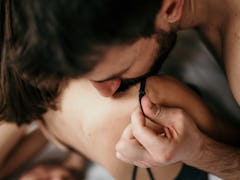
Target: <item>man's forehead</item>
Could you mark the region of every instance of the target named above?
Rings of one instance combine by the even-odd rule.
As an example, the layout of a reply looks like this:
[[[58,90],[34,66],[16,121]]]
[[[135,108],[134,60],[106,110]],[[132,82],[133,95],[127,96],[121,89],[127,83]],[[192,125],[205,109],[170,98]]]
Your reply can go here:
[[[155,54],[157,53],[158,45],[155,39],[151,38],[141,38],[131,44],[116,44],[112,46],[99,46],[99,51],[105,52],[100,56],[98,64],[85,76],[89,79],[94,81],[99,82],[105,81],[120,77],[121,75],[130,69],[132,65],[133,65],[137,62],[140,62],[154,58]]]
[[[91,46],[91,50],[92,54],[87,55],[89,56],[100,55],[105,57],[100,60],[107,59],[107,57],[115,56],[120,55],[125,51],[127,50],[131,51],[131,49],[135,49],[135,48],[140,46],[142,44],[146,43],[146,41],[150,41],[153,39],[149,38],[137,38],[139,39],[132,40],[124,43],[122,42],[113,42],[109,44],[95,44]]]
[[[98,82],[99,83],[111,80],[118,78],[120,78],[122,74],[123,74],[130,68],[126,68],[122,70],[120,69],[116,71],[112,72],[111,72],[108,74],[103,75],[99,74],[99,77],[94,77],[94,75],[91,76],[93,77],[89,76],[89,80],[90,80],[94,82]]]
[[[98,59],[99,62],[97,64],[90,72],[86,74],[87,75],[85,76],[94,81],[103,81],[112,79],[118,77],[129,69],[134,59],[134,54],[135,52],[131,50],[131,45],[115,45],[111,47],[105,47],[101,49],[101,54],[99,57],[97,52],[97,54],[93,54],[89,56],[91,58]]]
[[[110,61],[104,61],[104,60],[100,62],[99,63],[98,65],[94,67],[94,69],[85,75],[86,78],[92,81],[97,82],[102,82],[110,80],[121,77],[121,75],[128,71],[131,66],[131,65],[129,62],[129,61],[124,64],[124,62],[118,62],[117,59]]]

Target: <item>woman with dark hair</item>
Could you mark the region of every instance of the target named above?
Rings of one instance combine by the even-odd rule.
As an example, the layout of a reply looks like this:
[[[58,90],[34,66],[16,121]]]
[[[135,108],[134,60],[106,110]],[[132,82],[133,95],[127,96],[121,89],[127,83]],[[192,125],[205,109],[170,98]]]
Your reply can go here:
[[[103,165],[117,179],[125,179],[130,177],[132,172],[136,172],[134,168],[121,162],[115,158],[115,145],[120,137],[123,130],[130,121],[130,114],[138,104],[136,86],[122,93],[116,91],[123,81],[128,82],[133,85],[142,80],[144,76],[133,78],[136,74],[150,76],[149,72],[142,73],[142,69],[149,69],[154,62],[159,66],[167,56],[173,46],[176,39],[176,33],[172,32],[167,33],[157,29],[158,33],[155,33],[155,19],[162,2],[154,0],[144,1],[135,0],[117,1],[106,0],[101,2],[96,0],[78,1],[61,0],[55,1],[1,0],[1,42],[0,97],[0,116],[1,120],[14,122],[18,124],[29,123],[33,121],[38,121],[44,132],[57,142],[76,152],[81,152],[91,159]],[[216,139],[234,141],[238,137],[232,129],[227,129],[215,122],[213,117],[198,97],[177,82],[159,77],[147,79],[146,93],[152,102],[158,105],[173,106],[178,108],[178,114],[188,117],[184,122],[191,127],[182,143],[186,142],[190,150],[181,149],[184,155],[191,157],[196,154],[191,149],[191,143],[188,137],[205,137],[200,130]],[[182,165],[179,163],[152,169],[156,178],[171,179],[177,177]],[[150,122],[161,138],[169,138],[169,133],[162,134],[162,126]],[[106,63],[113,69],[107,68],[112,71],[120,67],[128,65],[124,70],[111,75],[102,65]],[[180,7],[182,0],[171,4],[167,12],[171,14],[175,8]],[[145,179],[148,175],[144,169],[138,173],[139,178]],[[102,94],[112,98],[105,98],[96,95],[97,93],[91,85],[97,88]],[[191,117],[195,120],[198,128],[190,121]],[[78,78],[83,74],[88,80]],[[180,16],[175,16],[170,20],[174,20]],[[105,72],[112,76],[103,76]],[[138,162],[139,166],[148,166]],[[125,73],[129,76],[119,76]],[[85,95],[80,96],[80,90]],[[85,75],[90,71],[90,76]],[[92,105],[97,107],[92,110]],[[181,161],[177,159],[173,163]],[[104,60],[100,63],[99,58]],[[121,105],[123,110],[119,111]],[[167,155],[165,161],[169,160]]]
[[[70,80],[65,87],[60,92],[58,98],[55,99],[57,110],[49,109],[43,116],[42,120],[35,120],[44,134],[52,141],[62,147],[70,150],[84,156],[106,168],[111,175],[116,179],[128,179],[132,177],[134,179],[151,179],[152,175],[156,179],[207,179],[207,174],[201,171],[183,164],[180,162],[176,162],[172,165],[165,165],[161,167],[150,168],[148,172],[145,168],[138,168],[135,175],[135,168],[131,165],[126,164],[122,162],[115,157],[115,146],[124,128],[129,124],[131,117],[131,112],[140,107],[138,98],[140,85],[138,84],[123,92],[119,93],[113,98],[107,98],[100,96],[88,80],[83,79]],[[227,142],[234,142],[234,132],[228,130],[232,125],[226,124],[224,129],[218,124],[222,122],[215,123],[212,113],[208,111],[198,95],[177,81],[168,77],[163,76],[159,77],[149,77],[146,82],[144,101],[146,107],[146,98],[154,99],[154,103],[164,106],[173,105],[176,107],[180,107],[188,112],[197,119],[197,126],[193,126],[197,131],[201,131],[219,140]],[[161,136],[169,138],[169,134],[163,134],[163,127],[153,123],[150,119],[146,118],[145,123]],[[186,134],[187,137],[198,136],[200,134]],[[191,120],[188,123],[194,124]],[[191,103],[191,108],[187,105]],[[43,169],[43,173],[48,171]],[[148,156],[146,153],[142,156]],[[151,176],[147,173],[150,172]]]

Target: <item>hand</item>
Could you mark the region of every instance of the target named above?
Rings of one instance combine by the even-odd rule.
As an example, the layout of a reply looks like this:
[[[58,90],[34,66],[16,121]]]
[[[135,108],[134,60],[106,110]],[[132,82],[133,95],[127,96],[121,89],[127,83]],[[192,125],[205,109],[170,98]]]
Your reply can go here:
[[[147,96],[144,96],[142,100],[142,104],[144,112],[146,116],[145,118],[139,107],[133,114],[131,118],[131,123],[124,131],[121,138],[116,146],[116,155],[119,159],[131,164],[134,164],[140,167],[149,167],[162,165],[166,165],[177,162],[182,161],[186,162],[191,161],[197,160],[200,156],[201,148],[202,144],[203,136],[196,126],[194,122],[190,116],[180,108],[172,108],[164,107],[152,104]],[[157,124],[162,126],[162,130],[157,132],[146,126],[146,121],[150,120]]]
[[[27,180],[31,179],[38,180],[51,180],[56,179],[63,180],[67,179],[68,180],[72,180],[76,179],[70,170],[69,170],[63,166],[57,165],[52,165],[46,164],[48,165],[39,165],[35,167],[29,171],[23,174],[19,179],[22,180]]]

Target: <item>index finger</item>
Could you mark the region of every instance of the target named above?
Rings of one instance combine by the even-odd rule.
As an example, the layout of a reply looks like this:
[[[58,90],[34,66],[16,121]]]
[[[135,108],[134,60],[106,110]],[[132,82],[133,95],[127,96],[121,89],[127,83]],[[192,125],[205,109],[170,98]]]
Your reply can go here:
[[[134,113],[132,117],[132,131],[134,136],[141,144],[150,154],[154,154],[159,153],[159,148],[161,148],[163,144],[166,144],[167,140],[167,138],[166,137],[156,133],[152,130],[144,125],[143,118],[139,113]]]

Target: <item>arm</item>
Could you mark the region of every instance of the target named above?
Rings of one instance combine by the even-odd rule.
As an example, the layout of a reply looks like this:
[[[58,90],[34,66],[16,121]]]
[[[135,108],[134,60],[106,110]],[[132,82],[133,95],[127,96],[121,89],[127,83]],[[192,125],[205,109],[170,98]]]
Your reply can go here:
[[[212,173],[224,178],[225,179],[233,179],[236,177],[240,177],[239,167],[239,150],[219,143],[209,138],[199,130],[199,128],[204,132],[214,137],[219,134],[224,133],[223,140],[232,140],[228,136],[228,134],[224,132],[224,128],[216,128],[214,116],[208,110],[202,101],[192,92],[185,87],[174,80],[167,78],[151,78],[147,83],[146,95],[142,100],[142,104],[146,118],[144,117],[139,109],[134,112],[132,118],[132,122],[125,130],[119,142],[116,147],[117,151],[117,157],[129,163],[135,164],[143,167],[165,165],[177,162],[182,161],[188,164]],[[159,124],[164,127],[164,133],[155,132],[148,128],[145,122],[149,119],[157,124]],[[226,167],[225,166],[232,163],[235,165]],[[137,153],[127,153],[134,151]],[[197,127],[196,125],[193,121],[197,122]],[[142,156],[138,156],[139,152]],[[129,147],[133,148],[130,151]]]
[[[36,130],[31,133],[27,135],[26,135],[20,139],[6,156],[4,163],[1,169],[0,176],[1,177],[7,176],[19,167],[25,163],[30,159],[36,154],[46,145],[47,141],[40,131],[38,130]],[[14,135],[16,134],[12,134],[12,137],[16,136]]]
[[[202,149],[199,151],[201,155],[198,158],[190,160],[185,162],[190,165],[206,171],[216,175],[224,179],[235,180],[239,179],[240,175],[240,148],[235,148],[216,141],[206,136],[204,136],[202,141],[203,143]]]
[[[70,153],[68,156],[62,163],[58,164],[41,164],[24,173],[20,178],[21,180],[36,179],[84,179],[85,171],[87,163],[86,159],[82,156],[78,155],[74,153]]]
[[[85,172],[87,165],[87,159],[82,155],[74,153],[76,152],[72,152],[70,153],[69,153],[67,158],[60,162],[49,162],[38,164],[25,172],[18,178],[22,180],[35,179],[83,179],[85,174]],[[60,142],[47,130],[45,126],[43,126],[41,122],[37,122],[39,128],[46,138],[50,141],[51,141],[61,149],[67,150],[68,149],[65,145]]]
[[[225,38],[224,55],[224,61],[225,69],[228,81],[233,95],[238,103],[239,106],[240,104],[240,50],[240,32],[239,27],[240,29],[239,17],[235,17],[237,18],[232,18],[229,24],[228,30],[227,34]]]
[[[240,124],[235,124],[225,118],[223,118],[211,112],[204,102],[202,100],[199,95],[194,92],[186,86],[178,81],[170,77],[166,76],[161,77],[153,77],[149,78],[147,82],[146,93],[150,99],[152,103],[162,106],[169,107],[173,107],[180,108],[186,112],[190,115],[197,126],[202,132],[214,139],[228,144],[239,146],[240,144]]]
[[[26,130],[26,126],[17,127],[17,125],[8,123],[3,122],[5,123],[0,124],[0,138],[1,136],[0,143],[0,150],[1,148],[0,155],[0,169],[2,169],[4,163],[6,158],[10,152],[20,140],[24,135]]]

